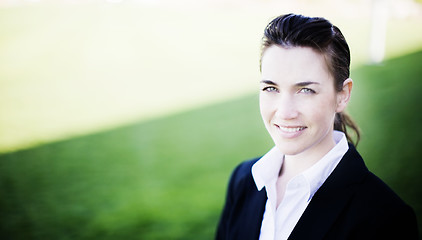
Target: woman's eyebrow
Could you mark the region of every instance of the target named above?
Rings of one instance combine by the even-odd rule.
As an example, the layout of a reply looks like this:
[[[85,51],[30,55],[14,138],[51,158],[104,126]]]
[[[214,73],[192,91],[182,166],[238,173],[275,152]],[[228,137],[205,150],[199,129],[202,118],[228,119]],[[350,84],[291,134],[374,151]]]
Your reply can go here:
[[[272,81],[268,80],[263,80],[260,82],[265,84],[278,86],[278,84]]]
[[[307,81],[305,82],[299,82],[295,84],[295,86],[302,87],[314,84],[321,84],[317,82]]]

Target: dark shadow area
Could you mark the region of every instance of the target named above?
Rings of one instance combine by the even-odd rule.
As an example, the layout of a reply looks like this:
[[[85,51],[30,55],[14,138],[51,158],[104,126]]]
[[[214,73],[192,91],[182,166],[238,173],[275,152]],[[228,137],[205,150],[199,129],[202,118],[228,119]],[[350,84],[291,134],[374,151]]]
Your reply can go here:
[[[118,128],[114,130],[53,143],[30,149],[0,155],[0,239],[212,239],[224,199],[226,185],[231,171],[241,161],[264,154],[273,144],[262,123],[259,112],[257,94],[239,99],[155,120]],[[421,162],[418,158],[422,117],[420,109],[422,67],[422,51],[387,61],[382,65],[361,67],[352,73],[357,93],[349,110],[363,130],[363,138],[358,147],[371,170],[381,177],[407,202],[416,210],[420,224],[422,220],[421,191]]]

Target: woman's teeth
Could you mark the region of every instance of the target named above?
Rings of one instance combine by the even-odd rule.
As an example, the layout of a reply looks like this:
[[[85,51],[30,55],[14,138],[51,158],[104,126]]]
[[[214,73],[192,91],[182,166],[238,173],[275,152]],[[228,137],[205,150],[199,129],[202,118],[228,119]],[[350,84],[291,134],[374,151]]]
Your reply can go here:
[[[287,132],[297,132],[302,130],[306,128],[304,127],[280,127],[281,130]]]

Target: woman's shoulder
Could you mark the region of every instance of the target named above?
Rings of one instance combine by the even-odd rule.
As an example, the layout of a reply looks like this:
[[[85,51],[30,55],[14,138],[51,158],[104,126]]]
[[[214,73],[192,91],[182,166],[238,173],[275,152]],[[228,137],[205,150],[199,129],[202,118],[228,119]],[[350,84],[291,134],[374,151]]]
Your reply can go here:
[[[418,234],[417,231],[417,222],[415,213],[413,209],[399,197],[400,196],[385,183],[381,179],[371,172],[370,171],[356,192],[352,203],[354,211],[359,217],[356,217],[359,221],[362,231],[367,234],[377,236],[382,233],[385,238],[383,239],[416,239]]]
[[[234,172],[238,172],[238,174],[250,174],[251,172],[252,166],[261,158],[259,157],[251,159],[242,162],[238,164],[234,171]]]
[[[365,163],[364,163],[363,159],[354,147],[350,146],[349,150],[342,161],[341,169],[336,176],[340,178],[339,174],[343,176],[349,176],[349,180],[352,184],[353,188],[355,188],[358,199],[363,198],[366,204],[374,204],[373,208],[382,207],[389,205],[403,206],[406,205],[402,199],[398,196],[396,192],[391,189],[387,184],[367,168]]]
[[[260,158],[260,157],[256,158],[255,158],[244,161],[237,165],[235,169],[233,170],[231,179],[239,181],[246,178],[252,177],[252,175],[251,171],[252,167]]]
[[[324,200],[327,196],[340,201],[344,199],[345,206],[337,221],[337,226],[343,225],[344,232],[351,232],[360,239],[416,239],[417,231],[416,217],[412,208],[401,199],[397,193],[382,180],[367,168],[362,158],[353,146],[352,146],[327,181],[321,188],[321,195],[326,194]],[[403,231],[409,236],[409,238],[403,238]]]
[[[349,146],[349,150],[345,155],[331,176],[325,183],[326,187],[332,187],[330,193],[334,195],[341,189],[352,194],[351,202],[349,202],[351,209],[354,209],[355,213],[371,218],[370,216],[376,216],[380,217],[388,215],[403,214],[407,215],[414,214],[412,209],[399,197],[400,196],[382,180],[368,169],[364,163],[363,159],[353,146]]]
[[[255,158],[248,160],[244,161],[237,165],[235,169],[233,171],[230,178],[229,188],[229,192],[230,190],[234,192],[256,189],[254,179],[253,181],[252,172],[252,167],[260,158],[261,157]]]
[[[358,196],[365,199],[365,203],[372,205],[371,208],[375,210],[380,209],[387,209],[391,210],[396,209],[401,209],[408,208],[408,206],[399,196],[395,191],[391,188],[382,180],[377,176],[371,172],[369,172],[360,186],[359,190],[357,192]]]

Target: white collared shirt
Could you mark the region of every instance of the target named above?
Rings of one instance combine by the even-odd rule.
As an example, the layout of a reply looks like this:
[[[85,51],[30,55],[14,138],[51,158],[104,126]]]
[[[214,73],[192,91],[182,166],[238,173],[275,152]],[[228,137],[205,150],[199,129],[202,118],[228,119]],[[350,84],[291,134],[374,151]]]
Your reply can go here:
[[[343,132],[334,131],[333,136],[336,145],[322,158],[312,166],[303,172],[291,179],[287,184],[283,199],[277,208],[277,201],[276,182],[283,162],[284,156],[276,147],[273,148],[252,166],[252,176],[259,191],[264,187],[267,193],[267,199],[259,240],[286,240],[289,236],[317,190],[318,190],[338,164],[343,156],[349,150],[347,139]]]

